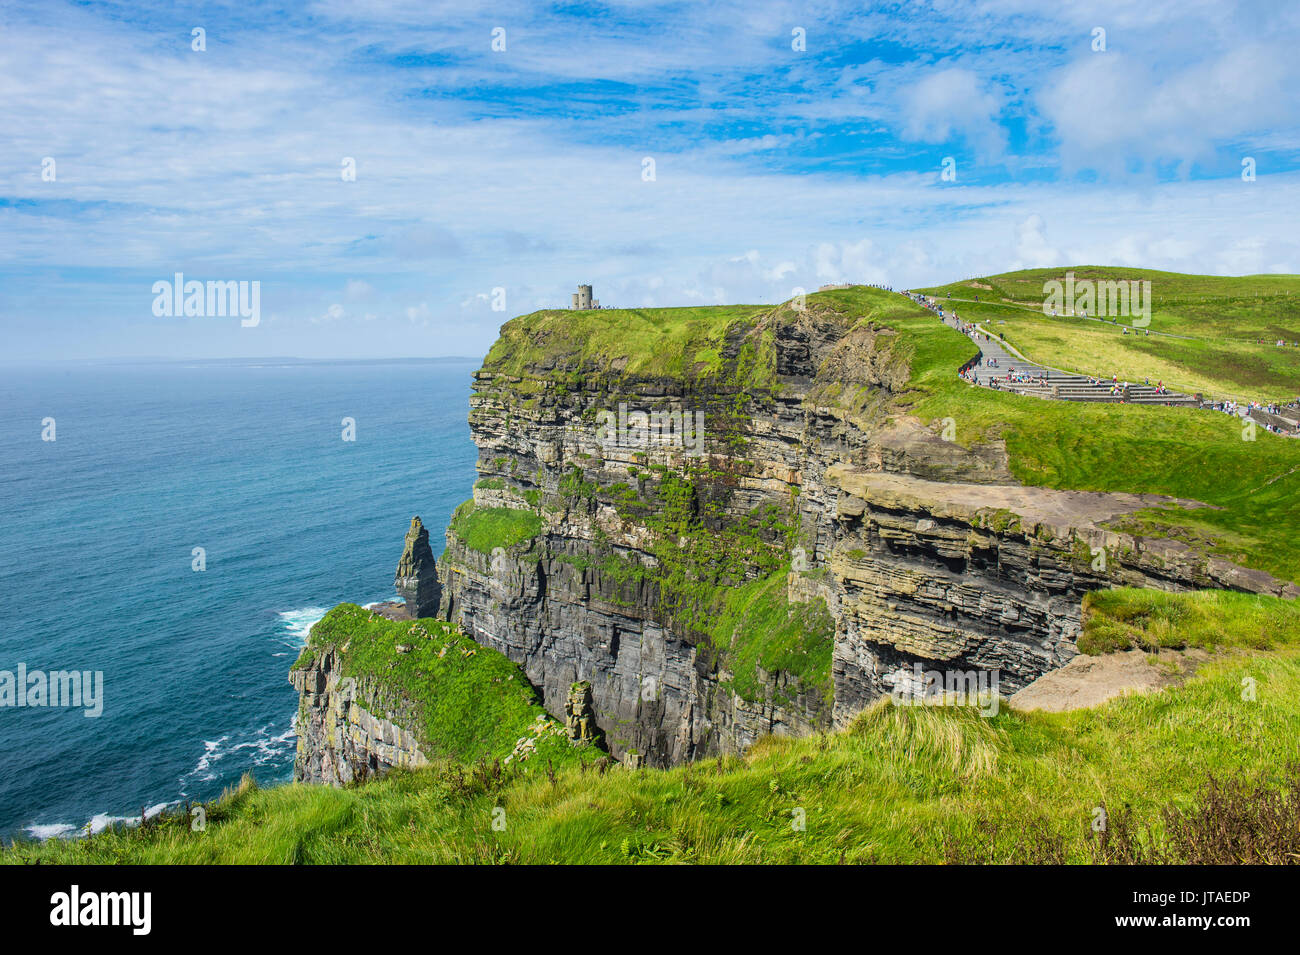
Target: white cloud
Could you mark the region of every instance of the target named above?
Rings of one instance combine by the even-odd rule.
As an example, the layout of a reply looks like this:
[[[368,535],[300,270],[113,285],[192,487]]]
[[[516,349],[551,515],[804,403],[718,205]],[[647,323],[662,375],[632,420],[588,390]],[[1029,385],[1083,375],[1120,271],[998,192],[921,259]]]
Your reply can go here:
[[[905,95],[903,136],[907,139],[929,143],[953,143],[959,137],[969,142],[983,157],[999,157],[1006,147],[1006,137],[998,121],[1002,97],[988,88],[974,72],[963,68],[952,67],[925,74]]]
[[[349,301],[356,302],[369,300],[374,296],[374,287],[369,283],[363,280],[355,279],[349,279],[346,284],[344,294],[345,298]]]
[[[1022,268],[1040,268],[1063,264],[1060,252],[1049,244],[1045,235],[1046,226],[1041,216],[1036,213],[1031,215],[1016,227],[1016,263],[1006,270],[1011,271]]]
[[[1115,51],[1084,56],[1058,71],[1038,97],[1039,105],[1061,142],[1062,157],[1068,168],[1095,168],[1118,174],[1131,161],[1177,163],[1189,170],[1192,163],[1212,157],[1217,147],[1236,143],[1244,152],[1253,149],[1256,131],[1265,131],[1274,142],[1279,125],[1294,131],[1285,141],[1294,149],[1300,142],[1294,135],[1297,116],[1291,98],[1281,92],[1300,85],[1300,66],[1291,52],[1257,42],[1222,50],[1211,44],[1189,48],[1193,55],[1177,63],[1152,63],[1148,57]]]

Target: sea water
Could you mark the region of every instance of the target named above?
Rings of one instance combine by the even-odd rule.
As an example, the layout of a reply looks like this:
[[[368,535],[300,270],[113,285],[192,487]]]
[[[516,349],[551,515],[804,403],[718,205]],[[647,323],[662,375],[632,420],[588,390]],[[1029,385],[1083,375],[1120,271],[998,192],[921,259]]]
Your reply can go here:
[[[369,603],[394,597],[393,578],[411,516],[421,515],[438,554],[452,509],[471,494],[476,453],[466,423],[473,359],[383,362],[230,361],[226,362],[72,363],[0,367],[0,671],[103,673],[102,708],[0,705],[0,835],[48,837],[93,830],[186,800],[209,800],[250,770],[261,786],[290,779],[296,742],[292,721],[298,700],[286,677],[313,623],[339,602]]]

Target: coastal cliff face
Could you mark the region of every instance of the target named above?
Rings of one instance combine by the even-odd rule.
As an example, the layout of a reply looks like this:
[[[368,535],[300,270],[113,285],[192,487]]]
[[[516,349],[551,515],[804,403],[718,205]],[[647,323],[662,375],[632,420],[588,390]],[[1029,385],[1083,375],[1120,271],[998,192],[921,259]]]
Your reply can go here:
[[[338,652],[330,651],[316,656],[307,666],[291,671],[290,681],[300,694],[294,781],[341,785],[380,774],[394,767],[414,768],[429,763],[414,736],[406,727],[413,724],[410,712],[391,712],[364,686],[354,677],[342,675]]]
[[[591,709],[589,689],[581,682],[570,687],[563,722],[549,715],[516,665],[497,652],[466,637],[459,628],[432,618],[412,619],[409,609],[399,605],[358,606],[344,603],[330,610],[312,629],[306,646],[290,671],[290,680],[299,693],[295,781],[340,785],[380,775],[391,769],[436,765],[509,767],[516,773],[544,772],[569,764],[608,761],[598,746],[599,735]]]
[[[470,419],[481,479],[450,525],[439,568],[443,617],[520,665],[552,714],[561,714],[571,684],[589,680],[597,721],[612,755],[636,764],[669,765],[704,755],[742,750],[764,733],[797,733],[842,724],[921,663],[931,669],[996,669],[1014,691],[1074,656],[1084,592],[1122,584],[1173,590],[1206,587],[1293,594],[1294,586],[1194,552],[1178,541],[1143,539],[1113,529],[1117,518],[1150,506],[1198,506],[1152,495],[1107,494],[1020,487],[999,439],[963,446],[899,409],[909,381],[908,348],[888,326],[819,302],[806,308],[753,309],[690,325],[685,339],[630,312],[626,334],[649,345],[603,350],[565,332],[568,313],[540,313],[510,322],[474,380]]]

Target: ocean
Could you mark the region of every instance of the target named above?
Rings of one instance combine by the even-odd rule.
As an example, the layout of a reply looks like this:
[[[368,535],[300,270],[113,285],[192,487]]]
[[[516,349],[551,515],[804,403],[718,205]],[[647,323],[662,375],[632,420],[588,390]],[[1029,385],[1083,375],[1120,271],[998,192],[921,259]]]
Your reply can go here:
[[[273,359],[219,362],[69,363],[0,367],[0,835],[43,838],[93,830],[183,801],[210,799],[250,770],[261,786],[290,780],[296,742],[292,722],[298,700],[286,677],[313,623],[338,602],[370,603],[395,597],[392,581],[411,516],[421,515],[438,554],[452,509],[472,493],[476,452],[466,423],[471,376],[479,361],[309,362]],[[61,707],[5,704],[3,679],[23,667],[33,686],[52,671],[76,671],[103,674],[100,702]]]

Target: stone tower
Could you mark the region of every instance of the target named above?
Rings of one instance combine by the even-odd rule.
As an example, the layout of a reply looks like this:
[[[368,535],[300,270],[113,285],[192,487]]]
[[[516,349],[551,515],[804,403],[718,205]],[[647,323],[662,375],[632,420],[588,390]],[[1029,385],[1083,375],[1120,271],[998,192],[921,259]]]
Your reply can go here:
[[[578,291],[572,295],[572,308],[575,310],[585,310],[599,307],[599,302],[592,297],[592,285],[578,285]]]
[[[441,587],[437,576],[436,561],[429,545],[429,534],[417,515],[412,521],[405,538],[404,548],[397,570],[394,583],[396,590],[405,602],[407,610],[412,619],[435,616],[438,611],[441,598]]]

